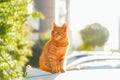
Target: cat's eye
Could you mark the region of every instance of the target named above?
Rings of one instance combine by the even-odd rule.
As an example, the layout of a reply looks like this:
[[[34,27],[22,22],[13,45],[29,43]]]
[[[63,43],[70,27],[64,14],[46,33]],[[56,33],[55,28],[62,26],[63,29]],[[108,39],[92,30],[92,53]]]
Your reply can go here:
[[[54,35],[55,34],[59,33],[57,31],[53,31]]]

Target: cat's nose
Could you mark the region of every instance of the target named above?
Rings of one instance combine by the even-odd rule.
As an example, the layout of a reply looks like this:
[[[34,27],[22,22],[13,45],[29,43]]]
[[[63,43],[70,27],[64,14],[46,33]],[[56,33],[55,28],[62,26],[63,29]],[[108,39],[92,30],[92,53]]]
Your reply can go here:
[[[57,36],[56,39],[56,40],[60,40],[62,37],[61,36]]]

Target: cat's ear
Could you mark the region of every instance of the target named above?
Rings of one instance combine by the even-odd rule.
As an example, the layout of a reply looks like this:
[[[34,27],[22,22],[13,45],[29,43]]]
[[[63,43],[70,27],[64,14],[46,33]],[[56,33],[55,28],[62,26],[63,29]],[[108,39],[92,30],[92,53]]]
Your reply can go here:
[[[62,26],[62,28],[65,30],[63,31],[67,31],[67,24],[65,22]]]
[[[52,25],[53,29],[57,27],[57,26],[54,21]]]

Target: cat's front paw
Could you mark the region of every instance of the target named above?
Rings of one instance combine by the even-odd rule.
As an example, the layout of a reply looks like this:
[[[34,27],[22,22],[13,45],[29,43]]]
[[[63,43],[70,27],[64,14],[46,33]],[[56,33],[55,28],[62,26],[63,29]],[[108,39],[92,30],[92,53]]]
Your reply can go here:
[[[59,73],[59,71],[57,70],[52,70],[51,74],[52,72],[52,74]]]
[[[61,69],[61,73],[64,73],[66,71],[63,69]]]

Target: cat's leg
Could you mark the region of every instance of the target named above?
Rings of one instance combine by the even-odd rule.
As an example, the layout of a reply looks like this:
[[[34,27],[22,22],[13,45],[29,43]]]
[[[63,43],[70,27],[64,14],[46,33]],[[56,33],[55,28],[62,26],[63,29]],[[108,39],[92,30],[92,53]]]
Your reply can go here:
[[[63,72],[61,73],[65,72],[64,68],[65,60],[65,56],[62,56],[60,60],[60,72]]]
[[[58,59],[57,64],[58,73],[59,72],[61,72],[60,63]]]
[[[49,60],[51,68],[51,72],[52,71],[51,73],[57,73],[59,72],[57,66],[57,57],[55,55],[51,54],[50,56],[49,54]]]

